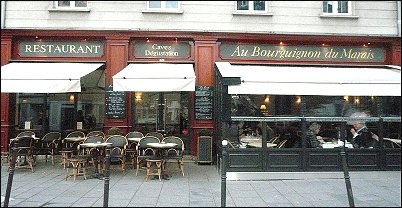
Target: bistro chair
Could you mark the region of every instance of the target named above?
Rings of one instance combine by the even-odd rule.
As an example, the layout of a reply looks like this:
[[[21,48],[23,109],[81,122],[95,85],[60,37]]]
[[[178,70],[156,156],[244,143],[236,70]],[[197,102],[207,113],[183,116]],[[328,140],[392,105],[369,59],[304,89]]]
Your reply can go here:
[[[56,155],[58,146],[61,142],[61,133],[59,132],[49,132],[44,135],[41,140],[40,143],[39,149],[37,149],[36,154],[45,155],[45,160],[47,163],[47,158],[49,154],[51,157],[52,165],[54,165],[54,155]]]
[[[280,141],[277,146],[277,148],[283,148],[285,144],[287,141],[287,139],[283,139],[285,140]]]
[[[181,138],[180,138],[176,136],[168,136],[163,139],[162,142],[169,143],[174,143],[178,145],[174,147],[167,150],[166,150],[164,159],[165,157],[166,161],[165,159],[166,164],[169,160],[173,160],[177,161],[178,167],[182,175],[184,176],[184,164],[183,160],[184,144]]]
[[[16,164],[15,168],[30,168],[34,173],[33,164],[34,160],[33,155],[33,148],[34,138],[31,136],[22,136],[14,139],[10,144],[10,160],[12,160],[13,155],[13,151],[16,151]],[[13,148],[15,143],[16,142],[16,147],[15,149]],[[24,158],[24,161],[21,160]]]
[[[164,138],[164,137],[162,133],[156,132],[150,132],[145,135],[146,136],[152,136],[157,137],[161,142]]]
[[[80,142],[70,142],[65,140],[65,138],[63,139],[62,140],[62,147],[60,151],[61,157],[62,155],[62,160],[61,164],[63,165],[63,169],[66,169],[66,166],[69,166],[68,158],[72,158],[78,151],[78,146]],[[85,136],[85,134],[81,131],[74,131],[67,134],[66,138],[76,137],[84,138]]]
[[[125,136],[119,135],[111,135],[113,136],[109,136],[106,141],[108,143],[113,143],[111,144],[110,155],[110,159],[112,163],[121,163],[121,169],[124,173],[125,172],[126,158],[126,150],[128,143],[127,138],[126,140]]]
[[[159,143],[160,141],[157,137],[153,136],[144,136],[138,143],[136,147],[137,152],[136,163],[136,176],[138,175],[138,171],[141,169],[142,170],[147,170],[146,165],[146,159],[154,159],[155,157],[155,151],[151,148],[146,145],[149,143]]]
[[[86,137],[95,136],[99,136],[103,138],[102,143],[105,139],[105,133],[101,131],[92,131],[88,133],[87,133]]]
[[[92,163],[93,166],[96,170],[97,166],[96,167],[95,163],[94,159],[98,159],[96,158],[101,156],[99,155],[102,154],[97,148],[81,148],[81,147],[79,144],[78,149],[78,155],[74,157],[79,157],[84,158],[86,159],[86,163],[82,165],[88,165],[86,164]],[[104,139],[102,135],[98,135],[98,136],[93,135],[85,138],[85,140],[80,144],[88,143],[102,143]],[[103,159],[98,165],[100,167],[104,167],[102,166],[103,162]]]
[[[22,131],[24,132],[20,132],[16,137],[20,137],[27,136],[35,137],[35,133],[32,131]]]
[[[138,131],[133,131],[128,133],[127,132],[126,136],[125,136],[128,141],[128,145],[126,151],[126,156],[128,156],[131,160],[131,162],[134,170],[135,166],[137,153],[136,148],[136,146],[138,142],[134,142],[129,140],[129,138],[141,138],[145,136],[140,132]]]

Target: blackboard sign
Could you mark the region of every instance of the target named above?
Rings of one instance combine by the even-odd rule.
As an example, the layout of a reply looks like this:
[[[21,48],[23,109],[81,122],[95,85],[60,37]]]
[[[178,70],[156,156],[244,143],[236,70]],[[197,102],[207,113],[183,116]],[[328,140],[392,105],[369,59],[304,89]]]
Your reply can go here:
[[[203,119],[210,120],[212,119],[213,105],[213,92],[212,87],[206,86],[196,86],[195,97],[195,118],[198,119]]]
[[[109,118],[125,118],[126,105],[125,92],[121,91],[114,91],[112,90],[112,86],[110,85],[106,90],[106,117]]]

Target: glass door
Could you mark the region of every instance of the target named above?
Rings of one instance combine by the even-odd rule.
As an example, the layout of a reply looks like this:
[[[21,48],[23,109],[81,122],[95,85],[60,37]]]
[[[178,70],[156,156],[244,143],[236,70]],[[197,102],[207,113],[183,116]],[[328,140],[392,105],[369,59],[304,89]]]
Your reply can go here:
[[[153,132],[159,132],[166,135],[180,135],[183,129],[187,129],[188,119],[188,92],[148,92],[144,93],[140,92],[135,92],[134,100],[135,106],[135,114],[134,123],[135,129],[144,133]]]

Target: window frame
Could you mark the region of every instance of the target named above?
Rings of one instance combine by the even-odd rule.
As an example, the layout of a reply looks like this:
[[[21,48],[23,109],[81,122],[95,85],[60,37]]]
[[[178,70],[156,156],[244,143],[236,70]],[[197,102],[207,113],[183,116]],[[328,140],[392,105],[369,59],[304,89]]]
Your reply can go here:
[[[265,10],[254,10],[254,2],[256,1],[248,1],[249,3],[249,9],[247,10],[238,10],[238,9],[237,5],[238,1],[235,1],[234,4],[234,10],[233,14],[238,15],[264,15],[271,16],[272,14],[272,12],[270,10],[270,1],[264,1],[265,5]]]
[[[149,7],[150,3],[150,1],[146,1],[146,8],[143,10],[141,11],[144,13],[175,13],[179,14],[183,13],[183,10],[181,10],[181,1],[177,1],[177,8],[166,8],[166,2],[168,1],[160,1],[161,3],[161,7],[159,8],[151,8]]]
[[[345,2],[343,1],[323,1],[322,4],[322,14],[325,15],[344,16],[348,15],[349,16],[353,15],[353,6],[352,1],[346,1],[348,5],[348,9],[347,13],[338,13],[338,9],[339,2]],[[333,8],[331,13],[329,12],[324,12],[324,2],[332,2],[333,4]]]
[[[83,12],[89,12],[90,10],[89,6],[89,2],[87,1],[86,0],[87,4],[85,7],[76,7],[75,4],[76,1],[70,1],[70,6],[60,6],[58,5],[58,1],[53,1],[53,5],[49,9],[49,11],[62,11]]]

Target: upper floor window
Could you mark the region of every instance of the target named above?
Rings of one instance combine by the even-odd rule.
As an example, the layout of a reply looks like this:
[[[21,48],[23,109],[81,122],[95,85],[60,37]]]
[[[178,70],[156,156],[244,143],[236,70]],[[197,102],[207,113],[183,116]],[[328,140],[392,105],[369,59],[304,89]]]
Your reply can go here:
[[[237,1],[236,6],[236,11],[239,12],[266,12],[268,11],[267,6],[267,2],[265,1]]]
[[[168,10],[173,9],[179,9],[179,1],[148,1],[147,4],[147,9],[164,9]]]
[[[87,1],[57,1],[56,3],[56,7],[59,8],[69,8],[73,9],[78,8],[86,8],[87,6]]]
[[[351,9],[351,1],[323,1],[323,13],[326,14],[352,14]]]

